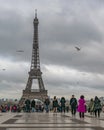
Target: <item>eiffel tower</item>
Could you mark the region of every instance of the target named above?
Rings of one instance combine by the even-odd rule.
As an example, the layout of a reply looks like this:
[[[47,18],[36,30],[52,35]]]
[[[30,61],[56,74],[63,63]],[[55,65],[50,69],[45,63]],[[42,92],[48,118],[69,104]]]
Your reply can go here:
[[[47,90],[45,90],[44,84],[42,78],[42,73],[40,67],[39,51],[39,47],[38,32],[38,26],[39,22],[37,16],[37,10],[35,10],[35,17],[33,22],[34,28],[33,44],[32,53],[32,57],[30,70],[28,79],[27,84],[25,90],[23,90],[22,99],[21,97],[20,104],[21,104],[27,99],[38,99],[42,101],[44,101],[47,96]],[[32,89],[33,80],[37,80],[38,82],[39,89]]]

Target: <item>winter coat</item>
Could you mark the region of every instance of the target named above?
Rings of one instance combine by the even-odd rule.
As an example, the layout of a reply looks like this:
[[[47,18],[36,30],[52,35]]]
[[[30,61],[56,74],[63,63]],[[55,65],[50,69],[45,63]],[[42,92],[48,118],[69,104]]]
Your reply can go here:
[[[50,100],[47,98],[44,103],[46,104],[44,105],[49,105],[50,104]]]
[[[101,110],[101,103],[99,99],[96,99],[94,102],[94,111],[99,110]]]
[[[86,112],[86,109],[85,100],[80,98],[78,102],[78,109],[77,107],[78,112]]]
[[[71,98],[70,103],[71,107],[76,107],[77,105],[77,99],[75,98]]]
[[[90,102],[88,106],[88,112],[93,112],[94,108],[94,101],[90,101]]]
[[[65,103],[66,101],[64,97],[62,97],[60,101],[62,107],[65,107]]]
[[[35,100],[32,100],[31,104],[32,105],[30,106],[35,108]]]
[[[30,106],[30,102],[31,103],[29,99],[28,98],[25,102],[26,106]]]
[[[58,102],[56,98],[54,101],[53,99],[53,107],[58,107]]]

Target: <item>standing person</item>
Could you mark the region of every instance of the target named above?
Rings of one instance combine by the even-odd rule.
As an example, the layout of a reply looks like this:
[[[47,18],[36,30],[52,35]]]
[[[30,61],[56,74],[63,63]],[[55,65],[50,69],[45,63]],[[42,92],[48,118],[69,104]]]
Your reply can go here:
[[[84,114],[86,111],[86,107],[85,103],[86,103],[83,95],[81,95],[79,100],[78,101],[78,108],[79,116],[80,118],[84,118]]]
[[[34,99],[33,101],[32,99],[31,106],[32,112],[35,112],[35,104],[36,104]]]
[[[94,102],[93,98],[91,98],[89,103],[88,106],[88,113],[89,111],[91,116],[92,115],[94,111]]]
[[[68,114],[69,110],[69,102],[67,100],[65,104],[66,108],[66,111]]]
[[[44,103],[45,105],[46,111],[48,114],[49,110],[49,107],[50,101],[48,97],[47,96]]]
[[[72,115],[75,115],[76,113],[77,104],[77,100],[74,96],[73,94],[72,97],[70,100],[71,111]]]
[[[94,104],[94,110],[95,116],[96,118],[98,114],[98,117],[100,117],[101,107],[101,103],[100,99],[96,96],[95,95]]]
[[[26,112],[30,112],[30,105],[31,103],[29,99],[28,98],[25,102],[26,106]]]
[[[66,102],[65,97],[62,97],[60,101],[61,105],[61,112],[63,112],[63,110],[65,114],[65,105]]]
[[[53,103],[53,112],[57,112],[58,102],[56,96],[54,96]]]

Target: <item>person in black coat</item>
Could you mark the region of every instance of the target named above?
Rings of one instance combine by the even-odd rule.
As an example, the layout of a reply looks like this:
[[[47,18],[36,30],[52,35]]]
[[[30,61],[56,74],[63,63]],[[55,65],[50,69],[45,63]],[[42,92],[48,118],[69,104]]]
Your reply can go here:
[[[66,101],[64,97],[62,97],[60,101],[61,105],[61,112],[63,112],[63,110],[65,114],[65,106]]]
[[[71,111],[72,115],[75,115],[76,113],[77,104],[77,100],[74,96],[73,94],[72,97],[70,100]]]
[[[31,105],[32,112],[36,111],[35,110],[35,103],[36,105],[35,100],[32,100]]]
[[[54,96],[53,103],[53,112],[56,113],[57,111],[58,106],[58,102],[56,96]]]
[[[26,105],[26,112],[30,112],[30,105],[31,103],[29,99],[26,99],[25,103]]]

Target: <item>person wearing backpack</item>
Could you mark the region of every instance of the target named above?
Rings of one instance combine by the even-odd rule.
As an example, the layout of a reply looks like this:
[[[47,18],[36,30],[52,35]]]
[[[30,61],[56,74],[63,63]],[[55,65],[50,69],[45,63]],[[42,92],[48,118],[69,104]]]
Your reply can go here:
[[[58,106],[58,101],[56,97],[57,96],[54,96],[53,101],[53,112],[56,113],[57,111],[57,109],[59,105]]]
[[[72,97],[70,100],[71,111],[72,115],[75,115],[76,113],[77,104],[77,100],[74,96],[73,94]]]

